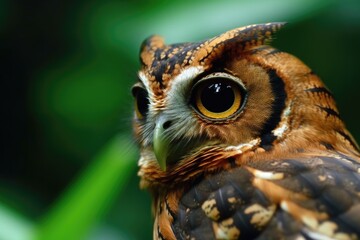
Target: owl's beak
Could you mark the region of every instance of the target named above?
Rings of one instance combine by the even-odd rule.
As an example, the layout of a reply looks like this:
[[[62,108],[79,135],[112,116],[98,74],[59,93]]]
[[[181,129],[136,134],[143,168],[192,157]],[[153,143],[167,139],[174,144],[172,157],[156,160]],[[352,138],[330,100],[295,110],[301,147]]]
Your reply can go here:
[[[165,131],[169,122],[165,118],[161,116],[158,120],[155,127],[154,131],[153,142],[153,149],[157,160],[160,167],[163,171],[166,171],[166,167],[167,159],[169,155],[169,147],[170,143],[168,139],[165,136]]]

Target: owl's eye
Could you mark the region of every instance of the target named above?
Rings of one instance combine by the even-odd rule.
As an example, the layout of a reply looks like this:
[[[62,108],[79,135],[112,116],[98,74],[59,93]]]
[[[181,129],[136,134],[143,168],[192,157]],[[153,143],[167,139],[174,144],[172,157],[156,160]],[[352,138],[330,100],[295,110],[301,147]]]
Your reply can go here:
[[[192,93],[192,104],[198,112],[202,115],[207,118],[218,120],[225,119],[230,117],[234,114],[238,112],[242,106],[244,102],[245,96],[245,88],[233,79],[235,78],[228,74],[222,73],[215,73],[199,81],[194,87]]]
[[[140,87],[135,87],[132,89],[132,93],[135,99],[135,109],[136,115],[138,119],[143,119],[147,114],[149,106],[149,102],[148,95],[145,89],[144,89]]]

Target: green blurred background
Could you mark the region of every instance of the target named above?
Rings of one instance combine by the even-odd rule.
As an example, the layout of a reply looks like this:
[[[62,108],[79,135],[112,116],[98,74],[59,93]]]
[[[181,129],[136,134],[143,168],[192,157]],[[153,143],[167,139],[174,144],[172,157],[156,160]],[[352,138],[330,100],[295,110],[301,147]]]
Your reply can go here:
[[[136,0],[132,1],[98,0],[58,1],[54,0],[12,1],[0,0],[1,98],[1,124],[0,211],[0,239],[84,239],[88,240],[109,239],[149,239],[153,236],[149,193],[138,189],[138,182],[136,161],[138,156],[131,134],[132,100],[130,89],[135,80],[138,67],[138,48],[144,38],[155,33],[163,35],[168,43],[203,40],[233,28],[249,24],[273,21],[288,21],[288,26],[278,33],[273,45],[297,56],[310,66],[324,81],[336,98],[343,118],[356,139],[360,139],[359,75],[360,65],[360,0],[257,0],[223,1]]]

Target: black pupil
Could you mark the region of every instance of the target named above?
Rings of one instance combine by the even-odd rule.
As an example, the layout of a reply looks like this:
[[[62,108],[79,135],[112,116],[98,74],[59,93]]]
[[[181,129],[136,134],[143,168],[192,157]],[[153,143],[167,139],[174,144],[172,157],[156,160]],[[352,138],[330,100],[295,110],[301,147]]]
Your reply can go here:
[[[221,82],[216,82],[204,88],[201,94],[201,101],[204,107],[209,111],[216,113],[220,113],[225,111],[229,109],[233,105],[235,96],[231,85],[227,83]]]
[[[137,95],[136,93],[137,103],[137,108],[141,115],[145,116],[147,114],[149,102],[146,91],[142,90],[138,90]]]

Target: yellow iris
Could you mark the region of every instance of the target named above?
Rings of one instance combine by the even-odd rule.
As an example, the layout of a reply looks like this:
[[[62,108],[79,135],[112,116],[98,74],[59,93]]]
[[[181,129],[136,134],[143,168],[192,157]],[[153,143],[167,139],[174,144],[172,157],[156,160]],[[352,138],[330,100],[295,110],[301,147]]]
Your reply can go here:
[[[208,118],[217,119],[225,119],[229,117],[238,111],[241,106],[242,100],[242,90],[239,85],[232,81],[226,79],[219,78],[215,79],[209,79],[209,81],[205,81],[200,83],[196,89],[195,96],[195,103],[196,107],[200,113],[204,116]]]

